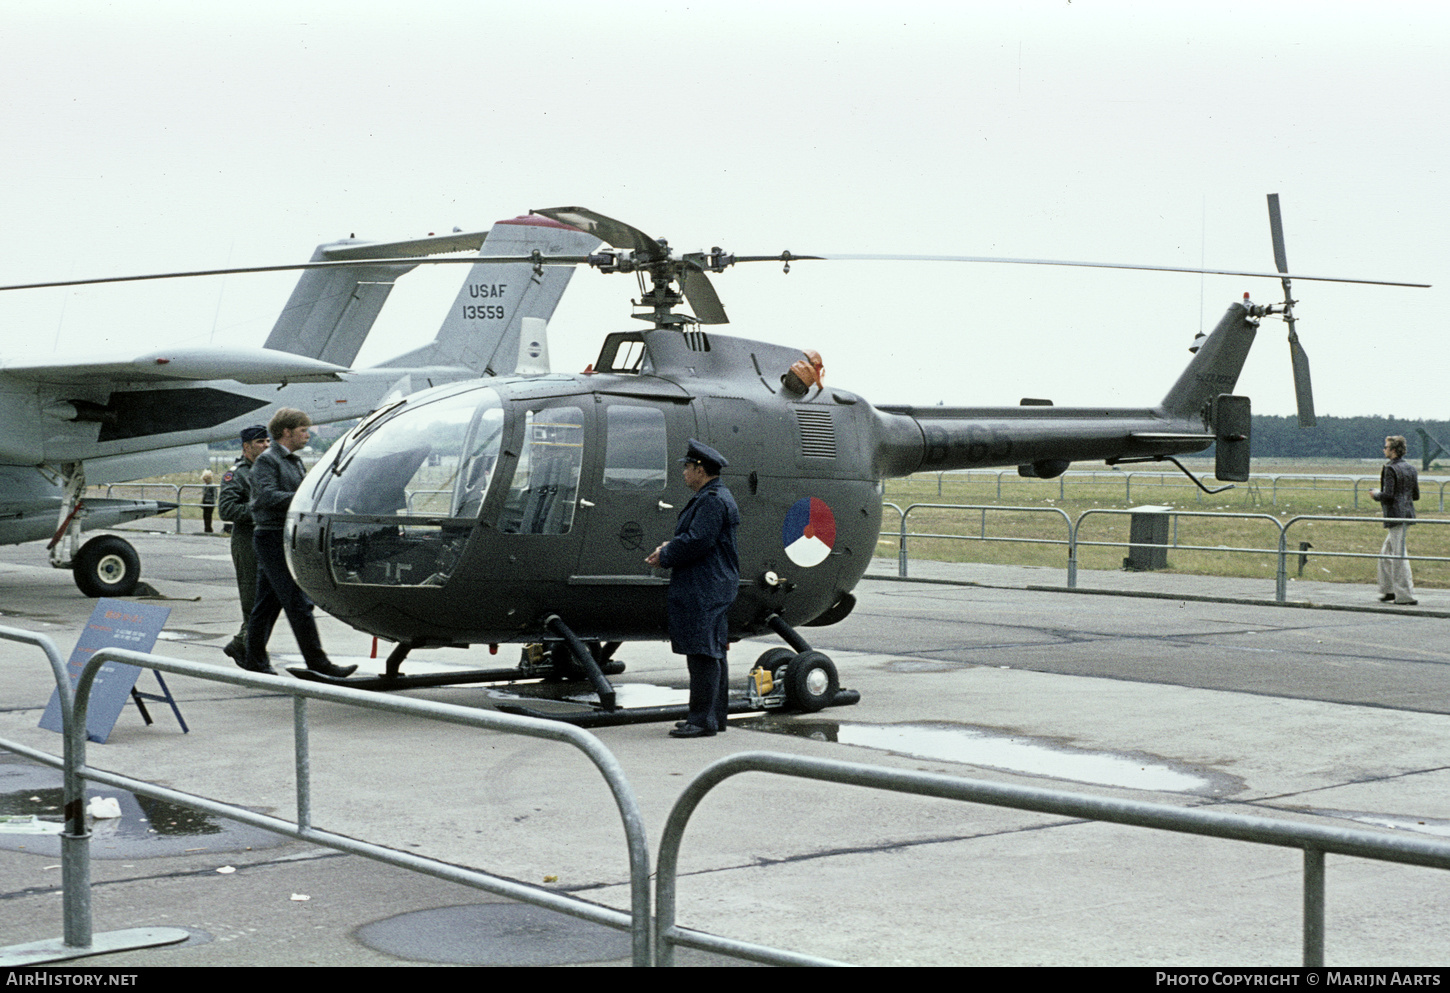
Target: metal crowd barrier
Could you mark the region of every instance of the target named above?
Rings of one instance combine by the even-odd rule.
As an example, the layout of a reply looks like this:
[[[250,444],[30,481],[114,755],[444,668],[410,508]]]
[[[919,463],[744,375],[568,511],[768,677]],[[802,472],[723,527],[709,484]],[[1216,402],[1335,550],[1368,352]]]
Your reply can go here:
[[[1074,527],[1072,520],[1065,512],[1058,508],[944,504],[914,504],[901,511],[898,552],[899,574],[903,578],[907,577],[908,559],[906,541],[907,537],[984,541],[1016,542],[1038,544],[1059,544],[1069,546],[1069,586],[1075,586],[1076,562],[1071,550]],[[1052,514],[1060,516],[1067,527],[1066,539],[992,537],[986,536],[986,516],[988,511]],[[972,510],[981,512],[980,533],[976,536],[957,534],[907,533],[906,528],[907,518],[916,510]]]
[[[1282,526],[1278,519],[1265,514],[1184,511],[1169,510],[1153,512],[1172,516],[1174,524],[1173,542],[1165,547],[1182,550],[1278,555],[1278,571],[1276,579],[1276,601],[1285,602],[1287,598],[1286,556],[1282,554],[1284,547]],[[1247,519],[1269,522],[1279,534],[1276,548],[1245,548],[1222,546],[1180,545],[1177,540],[1177,519],[1184,516],[1202,518]],[[1069,587],[1075,587],[1075,565],[1077,549],[1081,547],[1150,547],[1142,543],[1116,541],[1104,542],[1083,542],[1080,536],[1082,522],[1091,515],[1114,516],[1132,516],[1136,511],[1102,508],[1092,508],[1082,513],[1073,526],[1070,559],[1075,564],[1070,571]]]
[[[59,653],[49,638],[22,630],[0,627],[0,638],[40,646],[49,658],[60,692],[65,736],[63,760],[12,742],[0,740],[0,747],[65,771],[64,806],[67,828],[62,838],[64,939],[67,949],[90,948],[92,939],[89,893],[89,831],[85,819],[84,779],[215,814],[292,838],[365,857],[566,914],[631,933],[633,965],[650,965],[649,857],[643,819],[633,792],[614,756],[589,732],[563,723],[301,681],[292,678],[233,671],[199,663],[111,648],[98,651],[87,661],[73,691]],[[318,829],[312,824],[307,699],[313,699],[560,742],[581,750],[601,772],[613,795],[625,829],[630,862],[631,910],[628,914],[569,896]],[[297,807],[296,821],[266,815],[210,798],[161,787],[87,765],[85,724],[91,691],[100,668],[109,661],[292,696]]]
[[[93,952],[90,909],[89,832],[85,822],[84,781],[88,780],[212,813],[300,840],[359,855],[630,932],[634,966],[650,965],[649,859],[640,809],[616,759],[592,734],[567,724],[248,673],[119,649],[103,649],[86,662],[73,693],[59,651],[46,636],[0,626],[0,638],[42,648],[58,685],[65,729],[63,759],[2,739],[0,747],[64,771],[66,830],[62,836],[64,941],[67,949]],[[308,698],[563,742],[582,750],[603,774],[618,806],[627,837],[631,880],[631,912],[627,914],[564,895],[318,829],[312,823],[307,708]],[[676,924],[678,857],[688,819],[712,788],[738,773],[755,771],[870,788],[1303,850],[1303,964],[1323,966],[1325,853],[1450,870],[1450,843],[1424,839],[1026,787],[770,752],[745,752],[713,762],[690,783],[671,809],[661,840],[656,887],[655,965],[673,965],[676,945],[778,965],[835,965],[839,962],[683,928]],[[293,696],[297,818],[290,821],[91,767],[86,762],[85,722],[91,691],[100,668],[109,661]]]
[[[1128,541],[1084,541],[1081,537],[1082,522],[1090,516],[1130,516],[1143,512],[1129,509],[1091,508],[1081,513],[1075,521],[1059,508],[947,504],[912,504],[903,511],[897,504],[884,503],[900,514],[896,538],[899,578],[909,578],[908,538],[1066,545],[1068,553],[1066,567],[1068,588],[1077,589],[1078,549],[1084,547],[1165,548],[1177,550],[1257,554],[1276,558],[1275,602],[1287,603],[1289,556],[1305,554],[1288,548],[1288,531],[1294,525],[1303,522],[1326,522],[1352,524],[1381,530],[1386,522],[1439,526],[1450,526],[1450,520],[1427,518],[1403,519],[1396,518],[1301,515],[1282,521],[1268,514],[1192,511],[1169,509],[1151,511],[1173,518],[1173,540],[1167,545]],[[1259,548],[1179,544],[1177,537],[1177,522],[1180,517],[1259,520],[1272,524],[1278,533],[1276,546]],[[1067,539],[987,536],[986,515],[988,511],[1045,513],[1060,515],[1067,525]],[[906,531],[907,517],[918,509],[979,511],[981,515],[978,534],[919,533]],[[1316,549],[1311,554],[1318,558],[1380,558],[1379,552],[1339,552]],[[1450,556],[1406,555],[1409,562],[1450,562]],[[880,541],[888,541],[884,524]]]
[[[1323,967],[1325,870],[1324,855],[1328,853],[1450,870],[1450,843],[1439,841],[1158,804],[1100,797],[769,752],[745,752],[719,760],[700,772],[675,803],[663,832],[657,864],[656,964],[670,966],[677,945],[778,965],[839,965],[843,963],[689,930],[675,924],[678,858],[684,830],[693,811],[711,789],[733,775],[754,771],[1112,823],[1303,850],[1303,962],[1306,967]]]
[[[1124,503],[1132,503],[1132,489],[1135,479],[1164,488],[1188,488],[1193,484],[1178,472],[1139,470],[1114,470],[1070,470],[1058,476],[1059,499],[1067,499],[1067,486],[1074,482],[1097,483],[1105,481],[1120,482],[1124,485]],[[1378,485],[1379,475],[1279,473],[1275,474],[1250,474],[1244,494],[1255,493],[1267,482],[1270,489],[1270,503],[1276,505],[1280,489],[1322,489],[1317,485],[1320,480],[1353,484],[1342,488],[1351,493],[1354,507],[1358,509],[1361,484]],[[1002,498],[1002,484],[1004,477],[1020,482],[1021,477],[1015,469],[963,469],[919,474],[936,476],[938,496],[943,496],[943,480],[946,475],[969,477],[977,476],[995,479],[998,500]],[[1421,476],[1418,480],[1423,491],[1433,487],[1438,491],[1438,512],[1445,512],[1445,490],[1450,478]],[[1197,502],[1203,503],[1204,492],[1193,487]],[[1213,480],[1212,475],[1205,475],[1205,481]],[[1308,481],[1310,486],[1295,485]]]

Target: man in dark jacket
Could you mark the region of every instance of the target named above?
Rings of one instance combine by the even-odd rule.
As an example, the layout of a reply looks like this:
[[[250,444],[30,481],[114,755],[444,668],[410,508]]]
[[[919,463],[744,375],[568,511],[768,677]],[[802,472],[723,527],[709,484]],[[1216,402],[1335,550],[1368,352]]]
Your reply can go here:
[[[739,566],[736,538],[741,516],[732,494],[717,478],[728,461],[714,449],[691,438],[686,456],[682,458],[684,481],[695,494],[678,516],[674,537],[657,548],[645,561],[652,566],[672,569],[667,604],[672,651],[686,655],[690,678],[690,698],[688,718],[669,733],[675,737],[704,737],[725,730],[728,701],[728,612],[738,594]]]
[[[246,633],[249,616],[254,605],[257,582],[257,567],[253,539],[253,523],[250,506],[251,491],[250,474],[255,460],[268,446],[267,429],[260,425],[254,425],[241,430],[242,454],[223,477],[219,497],[219,510],[221,519],[231,523],[230,549],[238,589],[242,620],[240,629],[223,651],[239,665],[246,669]]]
[[[1387,534],[1378,564],[1378,582],[1381,600],[1399,605],[1416,605],[1406,545],[1408,520],[1415,517],[1414,501],[1419,499],[1417,472],[1413,465],[1405,461],[1406,443],[1404,436],[1390,436],[1385,439],[1384,453],[1389,462],[1381,470],[1380,489],[1371,491],[1371,497],[1382,504]]]
[[[257,457],[251,473],[253,534],[258,570],[256,600],[248,620],[246,670],[275,674],[265,650],[277,617],[284,609],[308,669],[326,676],[340,678],[351,674],[357,666],[340,667],[331,663],[323,650],[313,614],[313,604],[292,578],[287,566],[283,544],[283,529],[291,500],[306,473],[301,459],[296,453],[310,440],[310,417],[300,410],[282,407],[267,425],[273,444]]]

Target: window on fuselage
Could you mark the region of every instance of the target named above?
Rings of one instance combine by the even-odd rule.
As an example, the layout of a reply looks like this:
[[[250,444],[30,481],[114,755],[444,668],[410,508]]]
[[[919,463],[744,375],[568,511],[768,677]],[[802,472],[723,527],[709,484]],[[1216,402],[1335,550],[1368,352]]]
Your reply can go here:
[[[648,492],[664,490],[668,478],[668,462],[665,418],[662,411],[654,408],[615,405],[607,408],[604,483],[607,489]]]
[[[499,530],[505,533],[543,534],[562,534],[570,532],[576,506],[582,462],[584,429],[583,411],[575,406],[528,411],[526,415],[523,446],[499,523]]]

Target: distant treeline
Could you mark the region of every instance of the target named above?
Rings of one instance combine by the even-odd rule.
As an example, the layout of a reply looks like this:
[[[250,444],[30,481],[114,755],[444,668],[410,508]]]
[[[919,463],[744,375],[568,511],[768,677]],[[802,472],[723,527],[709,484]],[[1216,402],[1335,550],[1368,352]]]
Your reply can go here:
[[[1409,420],[1386,416],[1333,417],[1320,414],[1314,429],[1301,429],[1295,416],[1252,415],[1252,450],[1254,458],[1285,458],[1308,457],[1333,458],[1376,458],[1380,456],[1385,436],[1402,434],[1407,442],[1407,459],[1418,464],[1422,457],[1422,442],[1416,429],[1422,429],[1450,449],[1450,421]],[[1436,455],[1438,461],[1450,464],[1450,455]]]

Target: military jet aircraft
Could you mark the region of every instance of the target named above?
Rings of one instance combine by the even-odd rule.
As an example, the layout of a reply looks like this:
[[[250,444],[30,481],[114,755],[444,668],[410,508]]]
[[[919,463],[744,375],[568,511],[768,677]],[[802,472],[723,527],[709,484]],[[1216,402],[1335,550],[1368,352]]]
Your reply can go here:
[[[1111,464],[1167,460],[1215,445],[1219,479],[1246,480],[1249,468],[1250,400],[1232,392],[1263,317],[1293,317],[1275,198],[1271,207],[1278,273],[1286,290],[1283,304],[1234,301],[1157,405],[1139,408],[1057,407],[1038,399],[1008,408],[872,406],[861,395],[821,379],[819,360],[798,350],[706,331],[727,318],[707,275],[742,261],[826,259],[840,256],[673,254],[665,241],[578,206],[535,212],[600,237],[614,248],[585,258],[533,259],[541,265],[586,263],[605,272],[636,272],[653,283],[637,303],[651,329],[609,333],[593,366],[583,374],[539,374],[451,384],[415,394],[364,419],[313,468],[291,504],[286,541],[289,563],[301,586],[326,612],[397,645],[381,678],[355,684],[400,688],[436,680],[402,675],[401,664],[412,648],[540,641],[554,646],[545,659],[513,670],[479,670],[477,680],[578,672],[594,681],[606,712],[614,707],[606,673],[618,642],[666,638],[666,575],[645,565],[646,553],[671,535],[676,514],[690,496],[673,465],[691,437],[728,454],[723,478],[740,504],[741,587],[729,620],[732,639],[776,631],[792,648],[770,650],[758,663],[757,696],[811,711],[837,701],[839,678],[829,657],[812,650],[795,628],[836,623],[852,612],[855,588],[876,549],[882,517],[881,480],[920,471],[1015,465],[1024,476],[1057,477],[1075,460],[1101,459]],[[1308,362],[1290,324],[1291,352],[1303,420],[1313,421]],[[673,309],[689,299],[694,315]]]
[[[242,426],[267,419],[280,405],[304,409],[316,424],[358,418],[384,401],[444,383],[515,370],[520,332],[548,321],[573,270],[483,261],[475,263],[432,343],[367,370],[348,370],[398,278],[436,254],[480,250],[499,255],[574,254],[593,250],[599,239],[539,216],[498,221],[489,232],[461,233],[400,242],[370,243],[351,238],[318,247],[262,348],[184,347],[41,362],[0,362],[0,544],[50,540],[51,564],[72,570],[79,588],[89,596],[123,596],[135,589],[140,562],[131,544],[111,534],[79,544],[79,533],[172,509],[157,502],[84,498],[88,466],[99,467],[104,480],[134,479],[155,472],[174,448],[235,437]]]

